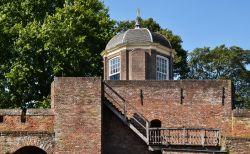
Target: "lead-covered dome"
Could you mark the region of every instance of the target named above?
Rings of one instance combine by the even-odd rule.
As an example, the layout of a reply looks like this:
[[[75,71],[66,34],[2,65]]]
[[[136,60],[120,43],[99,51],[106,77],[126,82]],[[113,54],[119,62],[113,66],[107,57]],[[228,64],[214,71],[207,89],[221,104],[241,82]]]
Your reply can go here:
[[[160,34],[149,31],[147,28],[138,28],[134,29],[130,29],[122,33],[120,33],[113,37],[108,43],[105,49],[106,50],[108,50],[119,45],[130,44],[136,44],[152,42],[153,43],[158,43],[165,47],[172,49],[170,48],[172,48],[170,43],[165,37]]]

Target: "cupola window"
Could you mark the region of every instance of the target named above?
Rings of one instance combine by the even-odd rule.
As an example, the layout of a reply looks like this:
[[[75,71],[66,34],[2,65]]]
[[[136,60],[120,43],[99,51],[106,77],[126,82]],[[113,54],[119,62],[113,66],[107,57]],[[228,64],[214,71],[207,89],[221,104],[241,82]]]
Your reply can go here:
[[[158,55],[157,54],[156,61],[156,79],[159,80],[168,80],[169,78],[169,59],[165,57]]]
[[[109,79],[112,80],[119,80],[120,78],[120,57],[118,56],[116,57],[115,57],[109,60]]]

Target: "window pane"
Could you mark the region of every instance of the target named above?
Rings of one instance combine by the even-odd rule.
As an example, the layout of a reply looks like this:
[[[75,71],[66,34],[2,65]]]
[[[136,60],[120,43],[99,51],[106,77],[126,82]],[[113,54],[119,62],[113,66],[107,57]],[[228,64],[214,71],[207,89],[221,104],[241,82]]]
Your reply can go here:
[[[116,75],[112,75],[108,78],[111,80],[119,80],[120,78],[120,74],[114,74]]]
[[[109,79],[112,80],[119,80],[120,78],[120,57],[116,57],[109,60]]]
[[[167,73],[169,72],[168,63],[169,62],[167,58],[162,56],[157,56],[156,61],[156,79],[159,80],[164,80],[168,79],[169,74]]]

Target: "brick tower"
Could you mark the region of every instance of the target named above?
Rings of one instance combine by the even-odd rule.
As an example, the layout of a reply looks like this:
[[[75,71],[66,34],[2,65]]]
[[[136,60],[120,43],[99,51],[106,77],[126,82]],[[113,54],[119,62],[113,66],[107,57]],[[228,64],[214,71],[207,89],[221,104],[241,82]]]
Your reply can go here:
[[[141,28],[138,19],[134,29],[130,29],[124,32],[118,34],[111,39],[108,43],[105,49],[102,53],[104,64],[104,79],[107,80],[169,80],[173,79],[173,57],[175,53],[174,49],[172,49],[170,42],[163,36],[157,33],[152,32],[146,28]]]

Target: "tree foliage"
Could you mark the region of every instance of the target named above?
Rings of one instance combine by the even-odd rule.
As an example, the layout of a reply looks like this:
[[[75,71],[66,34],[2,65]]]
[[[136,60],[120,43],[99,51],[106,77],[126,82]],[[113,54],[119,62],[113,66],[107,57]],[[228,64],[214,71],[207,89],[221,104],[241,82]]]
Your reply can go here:
[[[190,55],[189,65],[190,69],[189,76],[190,79],[230,79],[234,83],[236,95],[236,99],[243,102],[250,107],[250,71],[245,68],[250,62],[250,51],[246,51],[238,47],[234,46],[230,47],[226,47],[225,45],[221,45],[212,49],[206,47],[204,48],[198,48],[191,52]]]
[[[144,20],[140,18],[139,19],[142,28],[143,27],[148,28],[150,31],[162,34],[164,36],[168,39],[171,44],[173,49],[175,49],[176,53],[174,60],[174,71],[175,77],[182,79],[188,78],[187,77],[188,70],[187,63],[187,51],[182,48],[182,40],[180,36],[176,35],[173,34],[171,30],[165,29],[161,27],[158,23],[151,18]],[[132,21],[123,21],[117,22],[116,27],[116,33],[123,32],[127,30],[135,27],[135,22],[134,20]]]
[[[111,39],[114,23],[109,17],[107,9],[104,7],[103,3],[97,0],[70,0],[66,1],[62,0],[39,0],[35,1],[31,0],[4,0],[0,2],[0,49],[1,53],[0,58],[0,107],[19,107],[24,104],[34,104],[34,106],[48,106],[48,102],[50,91],[50,85],[55,76],[95,76],[101,74],[101,58],[100,53],[104,48],[108,40]]]
[[[134,27],[136,21],[122,21],[115,23],[109,18],[108,11],[100,0],[14,0],[0,0],[0,108],[6,108],[19,107],[25,104],[33,104],[33,107],[47,107],[49,104],[50,84],[55,76],[94,76],[102,74],[102,68],[100,52],[104,49],[106,44],[115,33],[118,33]],[[142,27],[145,27],[154,32],[160,33],[168,39],[177,53],[174,60],[174,69],[175,75],[181,79],[187,78],[196,79],[230,79],[234,82],[238,99],[250,103],[250,72],[246,69],[246,65],[250,63],[250,51],[245,51],[238,47],[230,47],[220,46],[213,49],[207,48],[197,48],[190,54],[189,63],[187,66],[187,53],[182,47],[182,41],[181,37],[172,33],[172,31],[163,28],[151,18],[145,20],[139,19]]]

